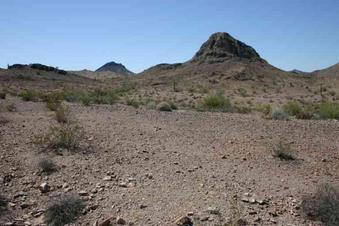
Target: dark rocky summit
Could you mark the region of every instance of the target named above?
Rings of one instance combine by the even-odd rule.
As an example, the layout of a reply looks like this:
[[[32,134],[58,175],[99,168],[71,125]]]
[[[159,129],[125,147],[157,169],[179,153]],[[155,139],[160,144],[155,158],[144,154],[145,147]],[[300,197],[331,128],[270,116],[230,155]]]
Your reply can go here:
[[[107,63],[95,71],[98,72],[113,72],[117,74],[122,75],[129,76],[134,75],[134,73],[130,71],[123,65],[119,63],[114,62],[111,62]]]
[[[66,75],[67,73],[67,71],[58,69],[59,68],[44,65],[42,64],[35,63],[33,64],[27,64],[29,65],[23,64],[14,64],[10,66],[8,66],[8,69],[22,69],[29,68],[39,70],[50,72],[54,72],[59,74]]]
[[[237,40],[227,33],[223,32],[219,32],[211,35],[209,39],[202,45],[200,49],[195,55],[192,60],[195,61],[215,60],[222,61],[236,57],[248,59],[253,60],[261,60],[260,56],[253,48],[238,40]]]

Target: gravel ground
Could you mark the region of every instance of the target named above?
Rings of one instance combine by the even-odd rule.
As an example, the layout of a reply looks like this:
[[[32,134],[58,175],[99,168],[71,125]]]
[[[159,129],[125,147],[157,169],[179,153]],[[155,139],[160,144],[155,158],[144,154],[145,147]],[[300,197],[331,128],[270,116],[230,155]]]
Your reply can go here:
[[[0,122],[0,192],[10,200],[9,210],[0,217],[0,223],[17,222],[13,225],[43,225],[44,209],[55,199],[65,194],[81,194],[86,204],[86,210],[78,219],[76,225],[92,225],[96,220],[101,221],[110,217],[120,217],[129,224],[140,225],[174,225],[178,218],[188,215],[196,225],[223,225],[232,218],[241,218],[247,220],[249,225],[319,225],[319,223],[304,220],[298,207],[303,196],[313,192],[320,183],[339,184],[339,122],[331,120],[327,121],[301,120],[279,121],[265,120],[254,114],[207,113],[188,111],[162,112],[138,109],[122,105],[85,107],[77,104],[68,104],[73,119],[85,129],[85,139],[81,143],[81,150],[73,153],[65,151],[62,155],[44,150],[32,142],[34,137],[47,131],[50,125],[55,125],[54,113],[47,110],[43,103],[23,102],[15,97],[1,102],[13,102],[18,111],[0,113],[8,122]],[[274,158],[271,153],[272,145],[277,144],[281,140],[290,143],[296,152],[297,160],[288,162]],[[58,171],[48,176],[38,171],[37,162],[42,156],[51,159],[58,165]],[[51,190],[42,194],[38,188],[42,182],[47,182]]]

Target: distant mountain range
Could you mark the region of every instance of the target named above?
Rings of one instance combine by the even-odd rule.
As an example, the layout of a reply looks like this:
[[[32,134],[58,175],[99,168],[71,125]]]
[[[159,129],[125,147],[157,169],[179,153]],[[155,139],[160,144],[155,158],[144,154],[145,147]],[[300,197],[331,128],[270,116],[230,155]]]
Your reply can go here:
[[[279,76],[289,76],[287,75],[303,76],[339,77],[339,63],[328,68],[309,73],[298,70],[294,70],[287,72],[279,69],[269,64],[268,62],[261,58],[254,48],[236,39],[229,34],[224,32],[218,32],[211,35],[208,40],[204,43],[192,58],[186,62],[182,63],[170,64],[165,63],[156,65],[147,69],[141,73],[136,74],[129,70],[122,64],[113,61],[105,64],[96,70],[69,71],[71,73],[94,79],[102,79],[135,76],[159,76],[162,78],[174,76],[178,75],[195,76],[195,77],[217,75],[227,79],[246,80],[261,80],[265,78],[271,78]],[[39,64],[34,64],[26,65],[16,64],[9,67],[9,69],[14,68],[19,68],[30,67],[34,69],[38,69],[56,72],[66,74],[66,71],[51,67]]]

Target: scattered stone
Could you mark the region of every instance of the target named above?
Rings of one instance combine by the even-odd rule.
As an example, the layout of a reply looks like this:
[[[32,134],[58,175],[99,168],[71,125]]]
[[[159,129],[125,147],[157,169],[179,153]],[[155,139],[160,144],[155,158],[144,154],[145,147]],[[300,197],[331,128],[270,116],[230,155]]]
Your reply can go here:
[[[216,208],[210,207],[208,207],[206,211],[207,213],[215,215],[220,215],[220,211]]]
[[[147,205],[141,204],[140,207],[140,209],[144,209],[147,208]]]
[[[42,193],[46,193],[50,191],[50,186],[46,183],[48,182],[43,182],[45,183],[42,183],[39,187],[40,192]]]
[[[87,192],[83,190],[81,191],[80,191],[77,193],[81,196],[88,196],[89,195],[88,192]]]
[[[111,181],[112,179],[112,177],[110,176],[106,176],[102,179],[105,181]]]
[[[126,222],[123,218],[119,217],[117,217],[116,222],[118,225],[125,225],[126,223]]]
[[[175,221],[175,224],[178,226],[193,226],[193,221],[191,220],[192,219],[186,216],[182,216],[184,217],[181,217]]]
[[[119,185],[119,187],[127,188],[128,187],[127,183],[123,182],[120,182]]]

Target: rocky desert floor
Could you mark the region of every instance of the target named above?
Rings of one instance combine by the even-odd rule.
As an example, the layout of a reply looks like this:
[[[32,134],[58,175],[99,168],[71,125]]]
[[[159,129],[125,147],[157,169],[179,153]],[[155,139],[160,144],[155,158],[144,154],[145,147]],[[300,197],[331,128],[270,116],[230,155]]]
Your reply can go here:
[[[53,201],[65,194],[77,194],[85,201],[86,207],[75,225],[91,225],[111,217],[119,217],[131,225],[176,225],[177,220],[186,215],[193,221],[193,225],[221,226],[233,218],[241,218],[247,221],[249,225],[321,225],[317,222],[305,220],[299,208],[303,196],[314,192],[317,186],[324,183],[339,185],[339,122],[332,120],[302,120],[276,121],[263,119],[256,114],[247,114],[211,113],[179,110],[171,112],[161,112],[153,110],[145,110],[117,104],[112,106],[104,105],[85,106],[66,103],[70,108],[71,116],[85,130],[85,138],[81,143],[81,150],[74,152],[65,151],[60,154],[44,150],[33,142],[36,136],[47,132],[50,126],[56,124],[53,113],[46,108],[44,103],[24,102],[14,96],[0,101],[14,103],[17,110],[13,112],[1,112],[0,137],[0,193],[9,199],[9,210],[0,217],[0,225],[43,225],[44,211]],[[282,161],[272,156],[272,145],[277,144],[281,139],[291,144],[296,153],[297,161]],[[41,174],[36,163],[42,158],[49,158],[57,164],[58,170],[50,175]],[[51,187],[49,191],[42,193],[38,186],[45,182]]]

